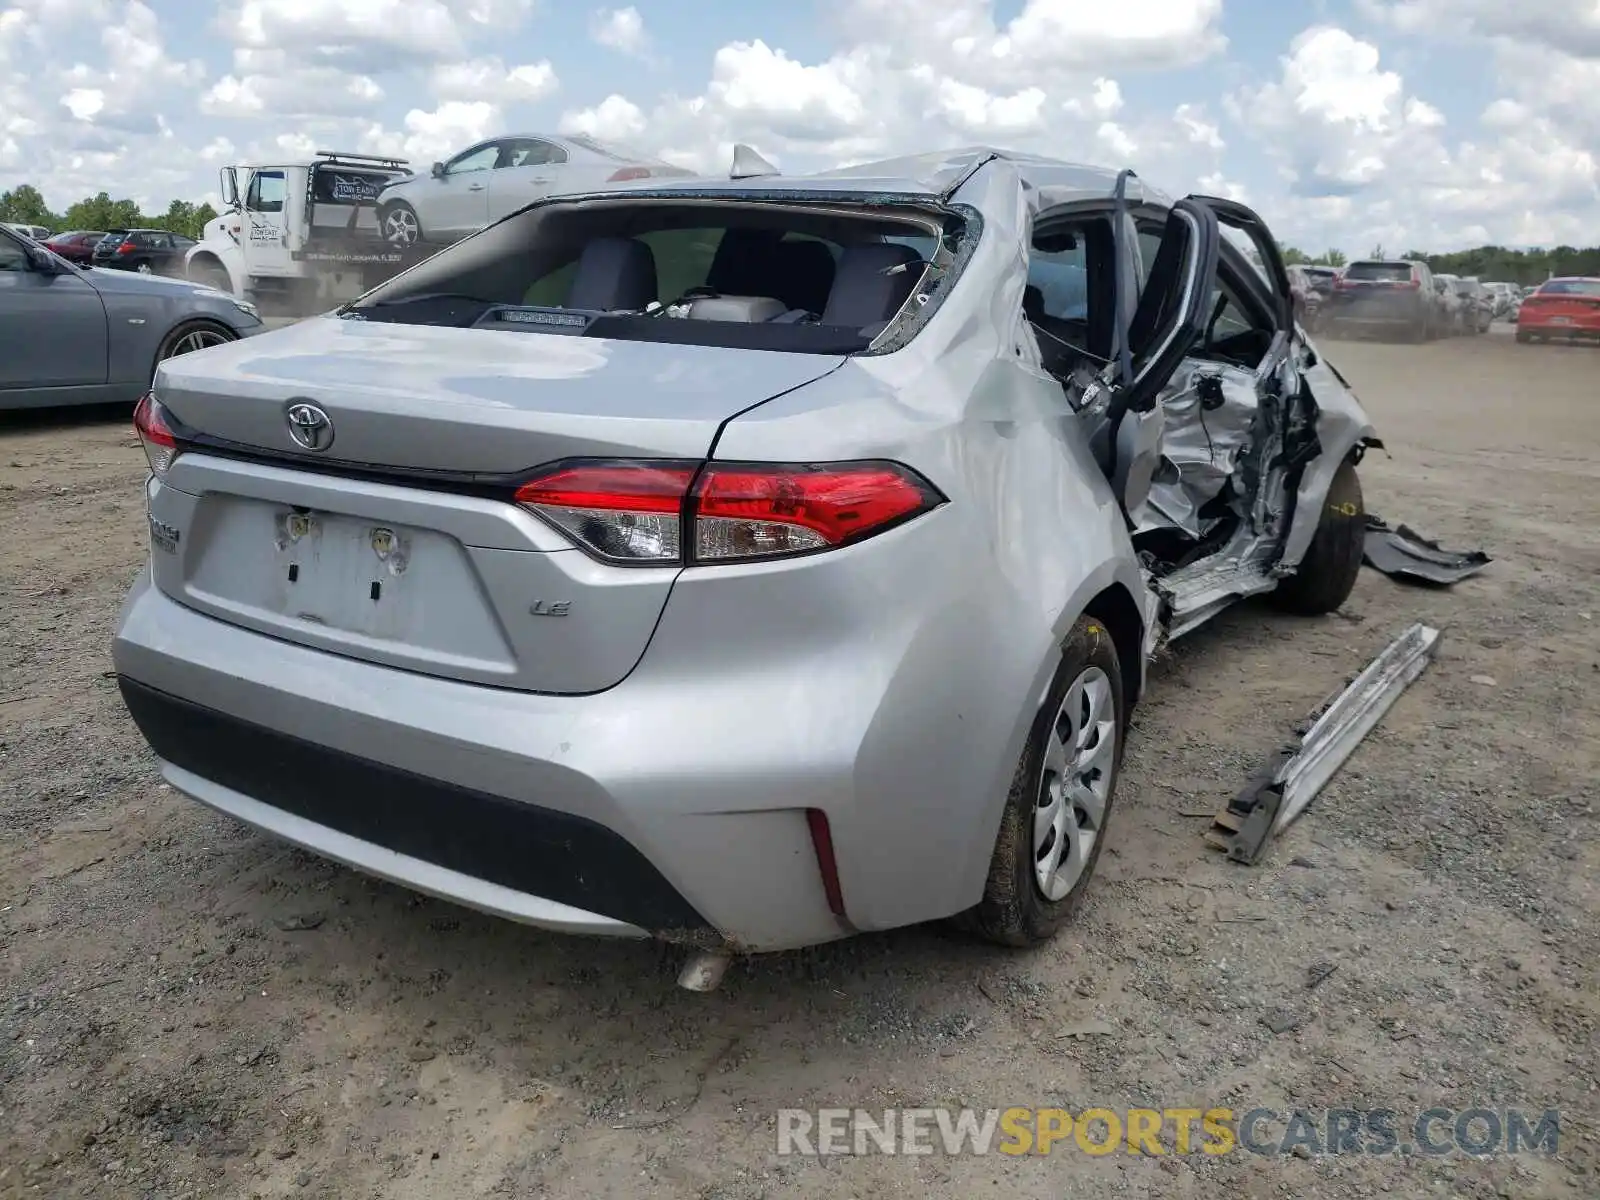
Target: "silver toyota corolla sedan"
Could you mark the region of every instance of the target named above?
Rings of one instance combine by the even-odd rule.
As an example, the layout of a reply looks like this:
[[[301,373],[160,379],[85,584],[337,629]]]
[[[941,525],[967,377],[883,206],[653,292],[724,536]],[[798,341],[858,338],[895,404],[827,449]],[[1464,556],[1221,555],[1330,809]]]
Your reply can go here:
[[[801,177],[655,181],[532,205],[324,317],[163,366],[135,421],[149,457],[150,567],[129,595],[113,648],[124,698],[173,786],[202,802],[315,852],[432,894],[553,930],[667,939],[704,948],[768,951],[957,915],[986,937],[1017,946],[1048,938],[1074,911],[1110,835],[1119,761],[1150,653],[1246,596],[1265,593],[1299,613],[1327,613],[1349,595],[1361,560],[1363,509],[1355,468],[1374,431],[1349,391],[1293,322],[1289,283],[1272,235],[1248,208],[1212,198],[1167,199],[1132,175],[976,149]]]

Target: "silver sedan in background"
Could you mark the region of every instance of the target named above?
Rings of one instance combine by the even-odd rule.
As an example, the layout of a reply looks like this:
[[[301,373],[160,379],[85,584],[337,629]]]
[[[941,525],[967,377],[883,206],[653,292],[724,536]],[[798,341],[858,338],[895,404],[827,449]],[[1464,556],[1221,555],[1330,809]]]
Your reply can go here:
[[[133,401],[150,385],[157,363],[172,356],[233,341],[263,329],[254,307],[208,287],[182,281],[118,271],[79,269],[41,246],[0,228],[0,409]]]
[[[481,141],[442,163],[434,163],[428,175],[412,175],[388,185],[379,197],[379,217],[384,236],[393,244],[406,248],[420,242],[449,243],[469,235],[535,201],[560,193],[593,191],[609,183],[648,178],[686,177],[692,173],[643,155],[583,136],[512,135]]]

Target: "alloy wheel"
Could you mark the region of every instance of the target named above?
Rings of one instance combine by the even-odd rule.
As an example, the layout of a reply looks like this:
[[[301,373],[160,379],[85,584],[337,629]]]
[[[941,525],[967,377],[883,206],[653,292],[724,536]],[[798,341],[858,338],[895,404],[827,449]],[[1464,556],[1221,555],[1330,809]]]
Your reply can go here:
[[[384,236],[390,243],[403,247],[411,246],[420,239],[420,227],[415,214],[409,209],[398,208],[390,210],[384,220]]]
[[[163,356],[163,360],[208,347],[225,344],[233,340],[230,336],[214,329],[196,329],[175,340],[167,353]]]
[[[1104,826],[1116,760],[1118,732],[1115,699],[1109,678],[1099,666],[1086,667],[1066,690],[1048,735],[1034,813],[1033,851],[1035,878],[1041,894],[1051,902],[1065,898],[1082,876]]]

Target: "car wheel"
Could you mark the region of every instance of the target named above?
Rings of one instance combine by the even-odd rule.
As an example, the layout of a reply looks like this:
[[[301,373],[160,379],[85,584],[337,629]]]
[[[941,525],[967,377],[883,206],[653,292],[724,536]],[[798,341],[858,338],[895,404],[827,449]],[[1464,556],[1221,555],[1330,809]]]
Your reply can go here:
[[[169,333],[158,348],[155,365],[173,357],[237,340],[237,336],[233,331],[218,323],[202,320],[184,322]]]
[[[134,269],[138,273],[146,275],[153,274],[153,269],[151,265],[148,261],[142,261],[137,263]]]
[[[1104,845],[1122,754],[1125,720],[1121,670],[1111,634],[1098,619],[1084,616],[1075,623],[1063,649],[1060,664],[1029,735],[1011,785],[992,856],[984,896],[961,923],[997,944],[1021,947],[1047,941],[1076,912]]]
[[[1353,590],[1363,560],[1366,514],[1356,466],[1347,459],[1340,464],[1326,495],[1316,532],[1295,574],[1281,581],[1272,595],[1279,608],[1305,615],[1332,613],[1346,602]]]
[[[225,268],[213,262],[197,264],[190,272],[191,280],[219,290],[231,295],[233,291],[232,280]]]
[[[385,209],[381,218],[381,229],[386,242],[401,248],[408,248],[420,242],[422,238],[419,219],[413,208],[404,201],[396,201]]]

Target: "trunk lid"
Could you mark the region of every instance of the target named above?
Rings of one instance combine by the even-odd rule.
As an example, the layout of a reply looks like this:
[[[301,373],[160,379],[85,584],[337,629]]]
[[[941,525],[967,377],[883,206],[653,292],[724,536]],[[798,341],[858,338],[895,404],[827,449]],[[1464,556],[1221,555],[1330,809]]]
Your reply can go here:
[[[203,445],[179,454],[162,482],[150,487],[152,578],[173,599],[223,621],[337,654],[461,681],[556,694],[594,693],[622,681],[644,652],[677,573],[676,567],[626,567],[599,562],[512,500],[510,477],[569,456],[704,458],[725,418],[831,371],[839,358],[314,318],[277,332],[166,361],[157,375],[160,404]],[[305,453],[290,439],[286,409],[300,399],[321,407],[333,423],[334,439],[322,454]],[[207,437],[231,444],[227,454],[206,453]]]
[[[569,456],[705,457],[721,423],[735,413],[826,374],[842,360],[836,356],[605,340],[574,336],[312,318],[273,332],[161,363],[154,386],[162,404],[190,429],[246,447],[328,463],[474,474],[511,474]],[[290,437],[285,408],[292,402],[310,402],[325,411],[333,425],[333,442],[321,453],[307,455]]]

